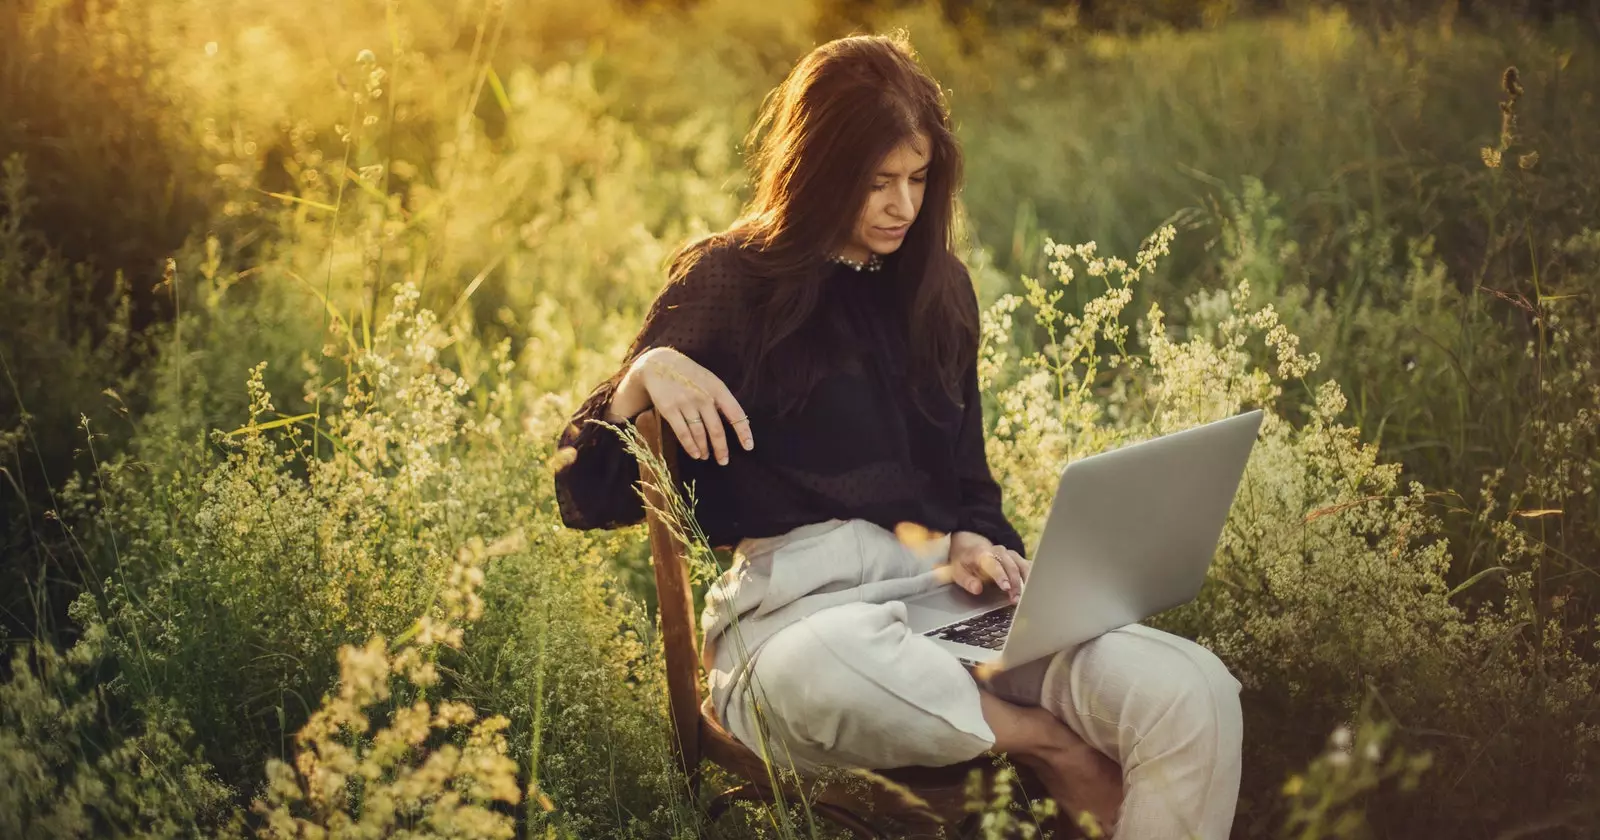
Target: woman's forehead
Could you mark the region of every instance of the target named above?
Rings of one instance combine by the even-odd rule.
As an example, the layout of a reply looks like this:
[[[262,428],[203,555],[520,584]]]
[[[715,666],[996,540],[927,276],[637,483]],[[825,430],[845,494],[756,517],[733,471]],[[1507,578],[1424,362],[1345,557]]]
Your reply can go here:
[[[927,165],[931,158],[931,144],[927,135],[920,132],[899,144],[887,154],[879,165],[877,174],[883,176],[894,176],[917,171]]]

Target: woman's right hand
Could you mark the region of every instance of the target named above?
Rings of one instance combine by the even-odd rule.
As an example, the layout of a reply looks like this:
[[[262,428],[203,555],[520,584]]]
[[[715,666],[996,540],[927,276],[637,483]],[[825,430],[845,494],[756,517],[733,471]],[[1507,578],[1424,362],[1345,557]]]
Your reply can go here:
[[[728,463],[728,444],[722,421],[724,415],[746,451],[753,449],[754,441],[746,414],[723,381],[689,357],[671,347],[658,347],[647,351],[635,359],[619,386],[620,391],[643,391],[659,416],[671,426],[684,450],[697,459],[704,460],[708,454],[714,454],[719,465]]]

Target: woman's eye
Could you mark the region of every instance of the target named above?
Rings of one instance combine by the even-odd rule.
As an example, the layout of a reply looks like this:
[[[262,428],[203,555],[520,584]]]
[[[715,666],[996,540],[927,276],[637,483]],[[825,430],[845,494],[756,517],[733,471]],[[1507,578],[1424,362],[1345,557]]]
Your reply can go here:
[[[877,192],[881,191],[887,187],[887,183],[876,183],[872,185],[871,189],[873,192]]]
[[[926,182],[927,178],[924,174],[924,176],[915,176],[910,179],[912,183],[917,184],[922,184]]]

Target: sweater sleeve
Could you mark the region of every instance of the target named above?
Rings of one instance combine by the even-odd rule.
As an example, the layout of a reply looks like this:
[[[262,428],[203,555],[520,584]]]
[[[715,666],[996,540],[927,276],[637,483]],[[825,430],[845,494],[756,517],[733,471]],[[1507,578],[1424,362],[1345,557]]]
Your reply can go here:
[[[554,476],[558,506],[563,523],[577,529],[617,528],[642,522],[645,510],[636,488],[639,466],[617,432],[602,424],[606,410],[634,359],[657,346],[675,348],[730,383],[736,360],[733,354],[741,280],[724,245],[702,245],[675,264],[666,285],[654,300],[618,371],[594,388],[565,426],[557,446],[572,453],[562,458]]]
[[[1003,512],[1001,490],[987,463],[982,398],[978,385],[976,349],[963,375],[963,394],[964,412],[957,440],[955,466],[959,484],[960,506],[957,529],[977,533],[996,545],[1002,545],[1026,556],[1026,549],[1020,536]],[[972,305],[978,306],[975,291]]]

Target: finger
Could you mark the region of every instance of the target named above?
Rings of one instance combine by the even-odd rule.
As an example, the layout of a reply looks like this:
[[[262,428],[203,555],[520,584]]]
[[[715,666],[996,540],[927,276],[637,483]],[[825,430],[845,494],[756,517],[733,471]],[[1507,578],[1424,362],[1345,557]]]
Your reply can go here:
[[[746,452],[754,448],[753,434],[746,414],[737,400],[723,383],[719,379],[716,388],[712,392],[718,408],[728,421]]]
[[[709,457],[711,453],[707,440],[706,421],[701,408],[697,402],[690,402],[684,406],[682,410],[689,428],[697,444],[699,454],[697,457],[703,460]]]
[[[718,413],[717,405],[708,397],[698,403],[698,410],[703,421],[702,427],[709,438],[711,450],[714,454],[718,463],[725,466],[728,462],[728,444],[722,418]]]
[[[661,357],[647,354],[641,357],[641,370],[647,393],[659,416],[667,421],[673,430],[684,452],[691,458],[700,459],[704,451],[703,442],[698,442],[688,421],[692,415],[687,413],[684,395],[679,387],[680,377],[669,365],[662,362]]]
[[[952,583],[975,595],[982,593],[983,583],[981,577],[959,562],[951,562],[938,567],[937,577],[943,582]]]
[[[662,407],[659,415],[668,421],[685,452],[693,458],[699,459],[701,457],[694,437],[690,430],[682,411],[678,409]]]
[[[709,453],[704,427],[705,419],[701,415],[698,404],[705,393],[684,371],[679,369],[679,362],[667,360],[683,359],[692,368],[695,363],[675,350],[662,361],[652,363],[649,369],[653,378],[652,400],[665,413],[680,413],[686,424],[684,429],[678,430],[685,449],[692,457],[703,460]],[[662,390],[661,398],[656,398],[655,390]]]
[[[1014,600],[1021,596],[1023,577],[1020,565],[1020,557],[1016,552],[1008,548],[1001,548],[998,553],[1002,566],[1004,566],[1010,583],[1009,590]]]
[[[1002,590],[1014,595],[1017,591],[1012,585],[1010,576],[997,552],[987,551],[980,556],[981,567],[986,576],[997,584]]]
[[[697,409],[703,422],[702,427],[709,442],[708,450],[720,465],[726,465],[728,460],[728,440],[722,417],[714,400],[708,393],[702,392],[702,396],[696,402]]]
[[[962,585],[969,592],[974,595],[978,595],[982,593],[985,585],[984,578],[979,574],[975,573],[963,566],[961,568],[963,573],[961,577],[963,578]]]
[[[693,368],[689,373],[671,368],[670,375],[683,387],[682,410],[699,447],[700,459],[710,458],[714,448],[708,444],[709,440],[722,434],[720,419],[716,415],[708,393],[693,374]],[[695,364],[692,360],[687,360],[691,366]]]
[[[1013,557],[1017,561],[1023,582],[1026,582],[1031,573],[1032,562],[1024,557],[1019,553],[1012,551]]]

